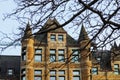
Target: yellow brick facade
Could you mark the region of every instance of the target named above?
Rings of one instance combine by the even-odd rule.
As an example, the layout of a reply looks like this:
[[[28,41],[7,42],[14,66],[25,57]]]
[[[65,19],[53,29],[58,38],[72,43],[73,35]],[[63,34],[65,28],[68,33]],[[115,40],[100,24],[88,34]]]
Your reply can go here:
[[[92,75],[91,71],[92,67],[95,67],[92,64],[91,57],[90,46],[91,48],[90,42],[88,45],[89,39],[87,40],[83,40],[79,42],[76,44],[70,45],[73,43],[71,42],[70,41],[68,45],[68,41],[70,40],[67,40],[69,36],[68,36],[67,32],[62,31],[64,32],[57,30],[59,31],[53,31],[47,32],[45,36],[43,37],[46,37],[46,43],[42,43],[42,41],[45,42],[45,39],[40,39],[41,41],[36,40],[35,37],[30,37],[26,39],[22,40],[22,46],[21,69],[21,80],[120,80],[120,76],[116,75],[111,75],[112,74],[113,74],[112,72],[107,72],[107,78],[105,72],[101,72],[99,70],[97,75]],[[79,56],[79,60],[74,62],[72,62],[73,56],[73,50],[78,50],[78,53],[80,53],[76,56]],[[41,57],[39,56],[41,59],[41,61],[39,62],[35,62],[36,50],[36,49],[41,50],[41,53],[36,54],[39,55],[41,55]],[[55,61],[51,62],[50,60],[51,56],[50,50],[55,50]],[[59,61],[60,55],[64,55],[64,61]],[[51,35],[55,35],[55,41],[52,41],[51,39]],[[59,50],[64,50],[64,54],[60,54],[59,56]],[[62,35],[63,40],[61,41],[59,41],[59,35]],[[115,64],[119,64],[120,66],[119,60],[118,62],[114,62]],[[72,39],[71,36],[70,39]],[[87,43],[87,47],[86,45]],[[108,74],[110,73],[110,75]],[[48,22],[49,24],[49,21]]]

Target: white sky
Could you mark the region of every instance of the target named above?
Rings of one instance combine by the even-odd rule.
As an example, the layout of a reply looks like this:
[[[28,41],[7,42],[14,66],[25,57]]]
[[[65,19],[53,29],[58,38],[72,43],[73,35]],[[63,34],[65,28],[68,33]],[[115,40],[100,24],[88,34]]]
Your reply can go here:
[[[17,21],[10,18],[11,19],[7,19],[3,21],[4,17],[5,14],[11,12],[12,12],[12,11],[15,7],[16,6],[14,2],[12,1],[14,0],[0,0],[0,31],[4,32],[5,33],[10,34],[15,31],[16,31],[17,28],[19,24],[18,25]],[[0,52],[1,55],[20,55],[20,49],[21,51],[20,46],[15,48],[14,46],[11,47],[2,52]],[[0,37],[2,37],[1,33],[0,32]]]

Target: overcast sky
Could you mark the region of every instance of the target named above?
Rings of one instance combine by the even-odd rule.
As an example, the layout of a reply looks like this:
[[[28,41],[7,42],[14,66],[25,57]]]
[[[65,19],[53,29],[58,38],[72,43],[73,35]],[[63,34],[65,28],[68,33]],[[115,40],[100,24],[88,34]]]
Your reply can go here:
[[[9,13],[12,12],[12,11],[16,6],[14,2],[12,1],[14,0],[0,0],[0,32],[7,33],[7,34],[11,35],[13,31],[14,33],[16,31],[19,24],[18,24],[16,20],[10,18],[5,20],[3,20],[5,15],[7,14],[5,13]],[[20,49],[21,51],[20,47],[15,48],[13,45],[12,47],[11,47],[6,50],[2,52],[0,52],[2,55],[20,55]],[[0,33],[0,37],[4,36]],[[0,46],[1,48],[1,44]]]

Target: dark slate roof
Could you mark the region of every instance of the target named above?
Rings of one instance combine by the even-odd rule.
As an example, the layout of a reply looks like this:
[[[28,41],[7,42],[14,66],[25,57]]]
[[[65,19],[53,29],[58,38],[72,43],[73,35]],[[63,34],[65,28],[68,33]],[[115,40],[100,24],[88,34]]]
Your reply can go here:
[[[67,34],[67,43],[68,47],[70,45],[78,45],[78,44],[77,40],[73,39],[70,35]]]
[[[57,25],[60,25],[56,19],[52,20],[53,19],[48,19],[48,20],[42,28],[38,31],[37,35],[34,36],[35,42],[35,43],[46,44],[47,44],[47,33],[45,33],[39,34],[39,32],[44,30],[57,27]],[[75,40],[69,35],[67,33],[62,26],[61,28],[60,28],[50,31],[52,33],[64,33],[68,35],[66,35],[67,39],[67,45],[76,45],[77,43],[77,41]]]
[[[80,42],[84,40],[89,40],[88,34],[87,33],[83,25],[82,25],[79,37],[78,42]]]
[[[0,55],[0,79],[6,79],[7,77],[7,80],[9,79],[10,80],[20,80],[20,56],[10,56]],[[12,76],[11,74],[11,76],[6,73],[8,73],[8,69],[13,69],[14,71]]]

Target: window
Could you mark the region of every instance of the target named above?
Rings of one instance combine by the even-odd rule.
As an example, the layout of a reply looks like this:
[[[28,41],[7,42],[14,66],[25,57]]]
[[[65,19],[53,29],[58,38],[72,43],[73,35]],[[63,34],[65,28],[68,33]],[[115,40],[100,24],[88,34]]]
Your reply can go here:
[[[50,80],[56,80],[56,70],[50,70]]]
[[[42,80],[41,76],[36,76],[35,75],[34,80]]]
[[[35,70],[34,73],[36,75],[41,75],[42,73],[42,71],[40,70]]]
[[[65,73],[65,71],[64,70],[60,70],[59,73],[59,75],[64,75]]]
[[[42,80],[42,70],[34,70],[34,80]]]
[[[93,75],[97,75],[98,73],[98,68],[97,67],[93,67],[92,69],[92,73]]]
[[[50,36],[51,40],[52,41],[56,41],[56,35],[55,34],[51,34],[51,38]]]
[[[79,55],[79,51],[74,49],[72,51],[72,57],[71,61],[74,62],[79,62],[80,58]]]
[[[59,80],[65,80],[65,70],[59,70],[58,74],[59,76]]]
[[[42,49],[35,49],[35,54],[37,54],[42,53]]]
[[[22,57],[21,57],[23,62],[25,59],[26,61],[26,47],[22,48]]]
[[[21,78],[22,80],[26,80],[26,78],[24,74]]]
[[[65,80],[65,76],[59,76],[59,80]]]
[[[42,54],[35,54],[34,59],[35,62],[42,62]]]
[[[13,69],[8,69],[8,75],[13,75]]]
[[[65,80],[65,70],[58,70],[60,71],[54,70],[50,70],[50,80]]]
[[[26,70],[24,69],[22,69],[21,73],[24,74],[26,74]]]
[[[22,61],[26,60],[26,53],[23,53],[22,56]]]
[[[56,70],[50,70],[50,75],[55,75],[56,74]]]
[[[114,74],[118,75],[119,73],[119,65],[118,64],[114,64]]]
[[[58,35],[58,41],[63,41],[63,35]]]
[[[73,80],[80,80],[80,70],[73,70]]]
[[[64,50],[65,49],[59,49],[58,52],[58,61],[63,62],[65,61]]]
[[[50,51],[50,62],[55,62],[56,60],[56,50],[52,49]]]
[[[56,76],[50,76],[50,80],[56,80]]]

